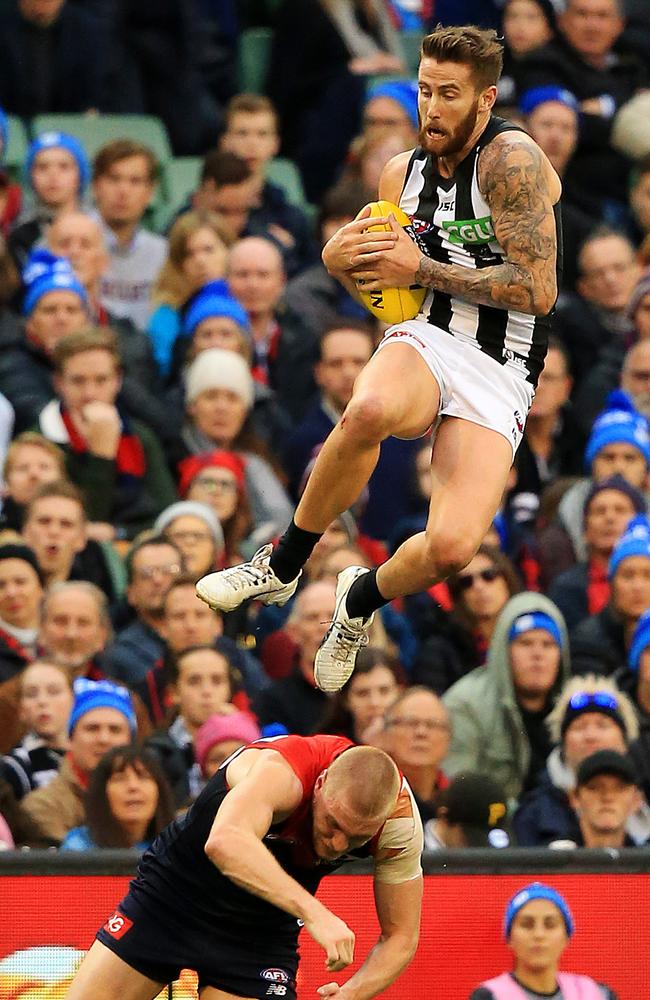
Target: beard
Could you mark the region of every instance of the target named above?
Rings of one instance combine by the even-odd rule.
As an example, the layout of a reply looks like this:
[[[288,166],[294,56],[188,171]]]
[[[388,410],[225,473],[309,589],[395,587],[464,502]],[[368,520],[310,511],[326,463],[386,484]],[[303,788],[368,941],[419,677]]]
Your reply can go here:
[[[476,126],[478,115],[478,106],[479,102],[477,97],[464,118],[460,122],[452,131],[446,130],[444,134],[433,139],[428,135],[427,126],[421,125],[418,132],[418,142],[422,149],[438,158],[451,156],[456,154],[464,148]]]

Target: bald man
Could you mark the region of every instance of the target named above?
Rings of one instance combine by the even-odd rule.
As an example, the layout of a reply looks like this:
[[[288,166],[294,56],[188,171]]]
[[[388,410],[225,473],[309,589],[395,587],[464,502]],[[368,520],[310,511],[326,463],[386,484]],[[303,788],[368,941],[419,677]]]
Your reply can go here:
[[[368,1000],[387,989],[411,960],[418,944],[422,888],[421,866],[422,826],[410,789],[387,754],[373,747],[356,747],[344,738],[329,736],[286,736],[252,743],[226,759],[187,814],[165,829],[143,859],[128,894],[100,930],[67,995],[68,1000],[150,1000],[185,967],[198,972],[200,1000],[262,999],[272,995],[296,999],[297,941],[301,925],[323,949],[327,972],[340,972],[354,961],[355,933],[314,896],[320,880],[350,856],[373,858],[376,907],[381,937],[356,973],[342,986],[330,981],[319,988],[319,995],[344,1000]]]

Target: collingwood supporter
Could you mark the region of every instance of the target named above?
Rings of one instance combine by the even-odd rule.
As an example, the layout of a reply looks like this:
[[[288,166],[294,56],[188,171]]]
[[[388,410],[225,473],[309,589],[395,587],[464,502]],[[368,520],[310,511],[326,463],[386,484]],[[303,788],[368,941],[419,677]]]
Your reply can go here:
[[[547,721],[553,747],[537,783],[522,799],[513,821],[517,842],[521,846],[545,846],[554,841],[575,839],[579,834],[579,824],[570,797],[576,785],[576,773],[583,760],[599,750],[612,750],[625,755],[638,736],[639,728],[634,705],[611,679],[591,674],[572,678],[565,684]],[[646,803],[631,819],[627,829],[636,843],[644,842],[650,832],[650,811]]]
[[[149,232],[142,227],[142,220],[155,194],[158,166],[155,156],[148,147],[129,139],[118,139],[102,147],[95,157],[93,164],[93,196],[106,241],[109,257],[109,265],[102,277],[100,303],[111,313],[118,317],[130,319],[138,329],[145,330],[150,316],[152,291],[167,254],[167,242],[162,236]]]
[[[612,147],[611,138],[618,110],[641,88],[647,85],[647,69],[631,52],[620,37],[625,24],[623,10],[618,0],[569,0],[558,18],[558,37],[528,54],[520,65],[518,75],[521,91],[551,84],[566,88],[577,97],[581,113],[580,139],[565,185],[573,200],[581,202],[588,213],[598,218],[624,216],[630,160]]]
[[[79,677],[74,683],[74,701],[68,725],[69,748],[56,777],[46,786],[30,792],[22,801],[22,810],[37,825],[44,840],[58,846],[72,829],[83,824],[85,816],[84,807],[90,775],[108,749],[127,745],[135,738],[137,726],[134,708],[128,690],[107,681],[94,681]]]
[[[256,545],[273,537],[288,523],[291,517],[291,504],[283,486],[267,458],[268,452],[251,427],[251,413],[254,396],[254,383],[248,364],[234,352],[212,347],[200,353],[186,370],[186,421],[181,434],[187,453],[198,455],[216,448],[235,451],[244,459],[246,484],[253,520]]]
[[[571,633],[571,655],[573,671],[580,674],[591,673],[608,676],[625,666],[635,628],[643,612],[650,608],[650,524],[645,516],[639,515],[631,521],[613,551],[608,564],[608,575],[610,587],[610,600],[600,612],[583,620]]]
[[[183,557],[179,548],[170,540],[162,535],[146,534],[134,542],[125,559],[127,578],[126,598],[134,619],[120,630],[106,649],[102,663],[107,675],[113,679],[129,685],[135,684],[143,680],[146,674],[165,653],[165,641],[162,634],[164,598],[171,583],[183,570]]]
[[[494,546],[483,544],[465,569],[449,578],[447,586],[454,610],[448,615],[432,600],[419,623],[419,630],[422,641],[416,653],[410,677],[413,682],[427,685],[441,695],[460,678],[489,659],[490,646],[500,615],[510,598],[521,590],[521,584],[511,561]]]
[[[507,1000],[512,997],[536,998],[545,996],[568,1000],[572,997],[581,996],[588,1000],[617,1000],[616,994],[609,988],[596,982],[588,977],[559,971],[560,958],[574,932],[574,921],[566,900],[552,888],[537,881],[517,891],[509,902],[505,912],[504,925],[504,937],[514,957],[514,969],[484,982],[472,992],[469,1000]]]
[[[442,769],[442,764],[449,748],[451,725],[448,713],[442,701],[428,688],[417,685],[407,688],[385,712],[383,722],[383,729],[372,738],[373,743],[380,746],[390,755],[406,778],[413,792],[423,823],[435,816],[437,795],[448,786],[448,780]]]
[[[213,510],[205,504],[189,501],[179,501],[164,509],[155,521],[154,530],[164,536],[181,554],[185,573],[196,581],[206,573],[222,565],[224,552],[224,535],[219,521]]]
[[[179,652],[171,659],[166,696],[171,708],[166,724],[149,738],[147,747],[159,760],[173,789],[177,805],[181,806],[194,799],[203,788],[205,781],[200,763],[195,759],[194,742],[202,726],[214,715],[228,715],[247,705],[247,700],[241,688],[241,678],[226,641],[218,640],[216,644],[192,645]]]
[[[20,673],[35,656],[40,619],[40,606],[43,594],[43,574],[34,551],[25,545],[11,543],[0,545],[0,684]]]
[[[635,768],[629,757],[612,750],[600,750],[583,760],[577,770],[575,787],[569,796],[578,819],[579,832],[573,841],[551,842],[548,846],[565,848],[569,846],[605,849],[618,849],[624,847],[644,846],[647,841],[647,837],[639,843],[635,842],[628,832],[630,821],[639,809],[642,796]]]
[[[619,474],[592,484],[584,505],[584,538],[586,549],[586,557],[555,577],[548,588],[548,595],[558,606],[570,631],[584,619],[603,610],[610,597],[610,587],[607,570],[612,554],[633,516],[646,513],[646,497],[633,487]]]
[[[68,723],[74,699],[71,679],[64,667],[51,661],[43,659],[34,661],[24,669],[20,677],[20,696],[19,709],[21,718],[27,731],[21,742],[0,760],[0,779],[6,781],[11,787],[17,800],[21,799],[31,791],[49,784],[57,774],[63,758],[69,746]]]
[[[85,493],[91,535],[99,540],[132,537],[140,530],[149,526],[160,511],[175,499],[176,493],[160,444],[153,433],[140,421],[131,421],[117,403],[122,377],[122,362],[114,332],[98,328],[88,328],[69,335],[57,345],[54,352],[57,398],[52,399],[39,415],[39,429],[44,436],[58,444],[65,453],[68,475]]]
[[[261,726],[278,723],[287,733],[305,736],[315,731],[329,702],[328,696],[316,687],[313,677],[314,656],[334,614],[335,588],[333,582],[313,582],[304,587],[297,596],[285,625],[286,630],[294,645],[295,651],[291,672],[273,683],[261,692],[254,701],[254,707]]]
[[[26,188],[32,195],[32,202],[27,204],[11,233],[8,242],[11,253],[20,268],[25,267],[32,248],[44,239],[48,227],[59,215],[79,209],[90,180],[90,165],[83,146],[74,136],[60,132],[52,131],[38,134],[28,149],[24,168]]]
[[[445,760],[445,770],[452,776],[463,770],[485,770],[503,786],[510,802],[518,800],[523,793],[534,786],[551,750],[551,743],[546,722],[558,694],[570,674],[569,644],[565,624],[556,606],[543,595],[523,593],[510,599],[499,616],[489,647],[486,665],[474,670],[458,681],[446,692],[443,699],[451,720],[452,736],[449,752]]]
[[[176,342],[183,331],[183,317],[197,294],[207,286],[213,294],[228,297],[228,288],[224,278],[232,236],[218,215],[203,210],[186,212],[177,217],[168,234],[168,256],[160,271],[152,293],[153,311],[147,326],[147,333],[152,343],[155,359],[161,374],[165,378],[170,375]]]
[[[395,702],[404,684],[404,674],[397,660],[385,650],[372,645],[361,650],[352,676],[339,692],[335,693],[326,709],[318,727],[318,732],[344,736],[359,744],[370,742],[382,725],[386,709]]]
[[[508,809],[503,789],[486,774],[471,772],[461,772],[437,795],[435,815],[424,824],[424,850],[441,850],[474,847],[488,847],[503,848],[509,846],[510,840],[506,825]]]
[[[86,292],[66,259],[56,257],[46,250],[35,250],[31,255],[22,277],[26,288],[22,304],[24,334],[19,340],[13,341],[0,352],[0,390],[10,401],[15,411],[16,433],[32,428],[44,406],[51,400],[54,390],[53,352],[56,345],[62,338],[86,325],[88,321],[88,301]]]
[[[303,210],[289,201],[282,187],[266,179],[266,170],[271,160],[278,154],[280,142],[278,115],[269,97],[256,94],[239,94],[232,98],[225,110],[225,128],[220,137],[220,147],[242,158],[252,172],[256,188],[255,200],[250,212],[246,235],[271,236],[281,250],[287,276],[293,277],[315,261],[317,254],[310,221]]]
[[[563,295],[558,305],[554,329],[569,353],[572,374],[577,388],[599,359],[600,353],[611,344],[631,339],[634,335],[634,327],[628,311],[634,289],[641,276],[641,267],[637,260],[634,246],[624,232],[601,226],[593,230],[580,247],[577,257],[578,276],[576,282],[576,292]],[[606,0],[613,3],[617,0]]]
[[[239,748],[260,738],[260,730],[248,712],[236,711],[226,714],[216,714],[209,717],[196,733],[194,739],[194,749],[196,761],[200,768],[202,777],[206,781],[212,778],[223,762]]]
[[[246,468],[244,460],[235,452],[216,449],[215,450],[186,458],[179,465],[179,492],[182,499],[203,504],[211,508],[218,519],[224,536],[223,564],[227,566],[237,564],[245,538],[250,535],[253,527],[246,487]]]
[[[118,746],[106,752],[90,775],[84,803],[85,825],[71,829],[60,845],[61,850],[85,851],[106,848],[133,848],[142,853],[149,848],[157,835],[174,819],[175,811],[172,793],[165,775],[153,755],[135,746]]]
[[[65,478],[65,457],[60,448],[36,432],[24,431],[13,438],[7,451],[3,470],[4,492],[0,517],[0,527],[21,532],[26,507],[42,485],[59,481]]]

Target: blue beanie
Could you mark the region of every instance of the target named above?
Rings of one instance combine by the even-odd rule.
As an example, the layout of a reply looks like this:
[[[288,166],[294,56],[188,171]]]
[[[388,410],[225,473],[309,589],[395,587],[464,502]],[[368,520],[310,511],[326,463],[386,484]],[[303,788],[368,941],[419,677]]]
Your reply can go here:
[[[30,254],[25,268],[22,274],[23,283],[26,289],[23,301],[23,315],[29,315],[35,307],[42,296],[52,291],[69,291],[78,295],[84,305],[88,304],[87,293],[75,274],[70,263],[67,258],[59,257],[44,249],[37,249]]]
[[[418,113],[417,108],[418,86],[416,81],[406,80],[384,81],[371,86],[367,92],[366,103],[377,97],[387,97],[398,103],[408,115],[411,124],[414,128],[418,128]]]
[[[560,86],[551,84],[537,87],[526,90],[521,96],[519,104],[519,109],[524,115],[529,115],[541,104],[549,102],[559,102],[579,113],[579,104],[574,94],[567,89]]]
[[[650,645],[650,609],[644,612],[639,618],[634,631],[628,657],[628,664],[630,669],[635,672],[639,671],[640,660],[643,653]]]
[[[111,708],[121,713],[127,720],[133,738],[137,732],[137,721],[130,694],[126,688],[106,680],[94,681],[83,678],[79,678],[74,681],[73,689],[75,697],[68,725],[68,731],[71,736],[79,719],[88,712],[98,708]]]
[[[80,192],[84,191],[90,180],[90,165],[84,148],[80,141],[75,137],[66,133],[54,131],[48,131],[37,136],[29,146],[25,163],[25,178],[28,185],[33,188],[31,173],[35,157],[41,150],[56,148],[63,148],[72,155],[78,167],[80,182]]]
[[[608,564],[608,579],[612,579],[620,565],[626,559],[632,557],[644,557],[650,559],[650,523],[645,515],[638,515],[630,520],[625,531],[614,548]]]
[[[515,894],[507,906],[504,919],[504,938],[509,938],[513,920],[521,909],[528,903],[536,899],[543,899],[552,902],[559,910],[563,917],[568,937],[572,937],[574,926],[572,915],[567,903],[561,895],[551,887],[539,882],[533,882]]]
[[[510,641],[527,632],[536,629],[543,629],[550,634],[558,646],[562,647],[562,638],[560,629],[557,623],[549,614],[540,611],[524,613],[516,618],[511,626],[508,635],[508,640]]]
[[[0,143],[2,147],[0,150],[0,164],[4,161],[8,147],[9,137],[9,122],[6,114],[2,108],[0,108]]]
[[[627,443],[637,448],[645,458],[646,464],[650,467],[650,436],[648,432],[648,422],[645,416],[635,411],[629,399],[621,392],[611,393],[608,399],[609,407],[600,414],[595,421],[585,451],[585,464],[589,470],[598,452],[611,443]]]
[[[250,330],[248,316],[245,310],[238,301],[226,293],[220,293],[207,288],[196,296],[186,312],[183,323],[184,334],[192,335],[198,326],[203,320],[214,317],[226,317],[235,321],[242,329],[245,334],[250,337]]]

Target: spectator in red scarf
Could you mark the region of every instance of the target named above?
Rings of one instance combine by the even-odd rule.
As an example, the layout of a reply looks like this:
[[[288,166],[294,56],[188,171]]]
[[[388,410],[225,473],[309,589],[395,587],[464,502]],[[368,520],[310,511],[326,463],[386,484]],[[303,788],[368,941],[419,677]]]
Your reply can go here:
[[[252,520],[246,491],[245,474],[245,459],[233,452],[216,449],[210,452],[188,457],[179,464],[179,492],[182,498],[207,505],[214,511],[222,527],[225,545],[223,560],[225,566],[236,565],[240,560],[240,545],[252,529]]]
[[[51,400],[39,415],[39,429],[44,436],[58,444],[65,453],[68,475],[85,493],[89,520],[88,535],[98,540],[131,537],[150,525],[160,511],[174,501],[176,494],[161,446],[151,431],[138,421],[131,421],[116,404],[122,376],[121,359],[115,334],[109,330],[89,328],[73,333],[57,344],[54,352],[57,398]]]

